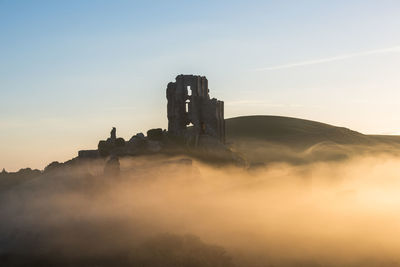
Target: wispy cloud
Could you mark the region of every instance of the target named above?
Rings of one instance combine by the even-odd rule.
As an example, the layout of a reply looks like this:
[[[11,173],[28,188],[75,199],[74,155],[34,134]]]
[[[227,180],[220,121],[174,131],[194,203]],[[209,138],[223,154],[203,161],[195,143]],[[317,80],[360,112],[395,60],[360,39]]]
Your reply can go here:
[[[341,55],[337,56],[318,59],[300,62],[291,63],[280,65],[268,67],[257,68],[252,71],[262,71],[277,70],[290,68],[303,66],[312,65],[330,62],[348,59],[350,58],[363,56],[377,54],[395,53],[399,53],[400,51],[400,46],[394,46],[396,47],[385,48],[366,51],[348,54]]]

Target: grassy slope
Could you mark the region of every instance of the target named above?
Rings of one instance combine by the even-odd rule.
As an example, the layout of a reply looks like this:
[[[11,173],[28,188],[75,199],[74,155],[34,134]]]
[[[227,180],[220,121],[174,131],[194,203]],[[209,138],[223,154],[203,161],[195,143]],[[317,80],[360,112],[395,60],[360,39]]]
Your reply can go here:
[[[397,154],[400,150],[400,136],[366,135],[360,133],[346,128],[334,126],[318,122],[288,117],[272,116],[246,116],[242,117],[231,118],[226,120],[226,132],[228,145],[230,143],[232,148],[242,154],[252,163],[278,162],[282,161],[296,164],[309,163],[317,161],[336,160],[345,159],[357,154],[391,152]]]
[[[316,144],[322,142],[330,141],[339,144],[364,144],[389,143],[393,142],[400,143],[400,136],[366,135],[360,133],[343,127],[338,127],[318,122],[307,120],[287,117],[275,116],[245,116],[227,119],[226,121],[227,141],[233,141],[239,139],[248,139],[248,138],[272,142],[276,142],[293,145],[303,145],[307,146]]]

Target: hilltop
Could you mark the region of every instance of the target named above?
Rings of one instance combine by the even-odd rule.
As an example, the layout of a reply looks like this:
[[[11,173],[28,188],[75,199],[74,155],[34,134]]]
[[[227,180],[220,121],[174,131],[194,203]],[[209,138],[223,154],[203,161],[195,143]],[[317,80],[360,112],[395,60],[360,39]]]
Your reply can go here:
[[[295,164],[311,163],[316,161],[337,160],[346,159],[353,155],[364,153],[381,153],[385,152],[394,153],[398,153],[400,146],[400,136],[370,135],[366,135],[350,129],[331,125],[319,122],[297,118],[277,116],[267,116],[260,115],[256,116],[246,116],[230,118],[225,120],[226,126],[226,138],[227,142],[232,148],[240,153],[253,164],[264,164],[270,162],[287,162]]]
[[[254,139],[304,147],[316,144],[322,142],[333,142],[339,144],[366,144],[389,143],[400,143],[400,136],[368,135],[363,134],[344,127],[339,127],[319,122],[291,117],[275,116],[258,115],[256,116],[243,116],[226,119],[226,132],[228,142],[233,142],[239,139]]]

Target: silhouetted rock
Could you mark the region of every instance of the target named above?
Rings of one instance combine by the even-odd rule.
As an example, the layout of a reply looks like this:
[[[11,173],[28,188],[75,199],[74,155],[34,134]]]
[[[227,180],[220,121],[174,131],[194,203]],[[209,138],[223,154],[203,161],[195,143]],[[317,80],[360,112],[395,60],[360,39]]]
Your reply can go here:
[[[98,150],[101,157],[106,157],[110,155],[112,150],[114,146],[112,142],[108,141],[100,140],[98,146]]]
[[[40,176],[42,173],[41,171],[36,169],[32,170],[31,168],[25,168],[15,172],[8,172],[3,169],[3,170],[0,174],[0,193],[2,190],[6,190],[24,182],[28,181]]]
[[[136,143],[143,142],[147,139],[146,138],[143,133],[139,133],[131,137],[131,139],[127,142],[132,143]]]
[[[117,140],[116,139],[116,129],[117,128],[113,127],[110,133],[110,139],[113,141]]]
[[[126,154],[126,143],[124,139],[122,138],[117,138],[116,135],[116,131],[115,127],[114,127],[111,132],[111,137],[106,140],[103,140],[99,141],[98,148],[98,152],[101,157],[106,157],[112,155],[122,155]]]
[[[161,141],[163,138],[163,132],[161,128],[157,128],[155,129],[151,129],[147,131],[147,136],[149,140],[157,141]]]
[[[142,133],[139,133],[136,135],[138,138],[145,139],[145,135]]]
[[[33,177],[41,174],[41,171],[36,169],[32,170],[31,168],[24,168],[22,169],[21,169],[17,172],[16,173],[17,175],[22,176],[31,176]]]
[[[96,158],[100,156],[98,155],[100,155],[98,150],[80,150],[78,153],[78,157],[83,158]]]
[[[62,163],[57,162],[59,161],[55,161],[51,163],[45,167],[44,171],[46,172],[54,170],[62,166]]]
[[[125,140],[122,138],[117,138],[115,141],[115,146],[117,147],[121,147],[125,146]]]

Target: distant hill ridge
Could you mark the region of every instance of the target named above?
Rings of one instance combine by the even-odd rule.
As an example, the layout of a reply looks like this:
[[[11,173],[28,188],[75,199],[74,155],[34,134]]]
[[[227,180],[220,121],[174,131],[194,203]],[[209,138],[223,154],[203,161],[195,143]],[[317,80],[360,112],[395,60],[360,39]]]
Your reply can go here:
[[[228,142],[234,142],[240,139],[256,139],[261,141],[265,141],[281,143],[298,146],[308,146],[323,142],[333,142],[339,144],[360,144],[371,145],[379,143],[400,143],[400,136],[390,136],[366,135],[343,127],[339,127],[314,121],[289,117],[257,115],[258,116],[243,116],[226,119],[226,133]]]

